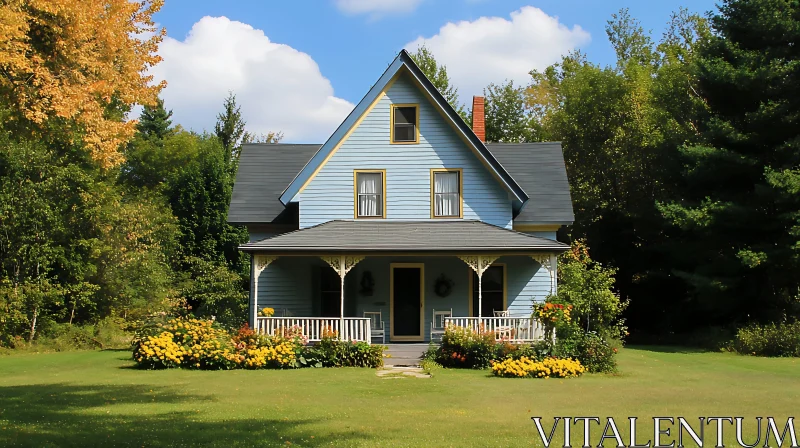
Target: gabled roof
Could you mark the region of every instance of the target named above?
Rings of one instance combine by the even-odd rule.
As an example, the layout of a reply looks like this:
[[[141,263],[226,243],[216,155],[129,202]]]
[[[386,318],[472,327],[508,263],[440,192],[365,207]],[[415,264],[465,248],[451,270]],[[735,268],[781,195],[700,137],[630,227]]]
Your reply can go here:
[[[538,143],[486,143],[488,148],[496,158],[514,177],[530,198],[513,220],[517,223],[537,223],[570,224],[574,221],[574,217],[569,184],[562,149],[560,142],[540,142]]]
[[[321,145],[317,144],[244,144],[239,159],[239,164],[228,213],[228,222],[240,224],[259,223],[290,224],[298,218],[295,216],[289,216],[291,211],[279,201],[279,197],[286,187],[317,151]]]
[[[271,237],[239,246],[240,250],[263,253],[330,253],[337,252],[360,253],[401,251],[405,252],[490,253],[497,251],[505,253],[531,253],[541,251],[565,251],[569,246],[559,242],[506,229],[475,220],[433,220],[427,221],[361,220],[333,220],[319,225]]]
[[[404,68],[417,81],[436,107],[440,109],[463,139],[468,143],[487,168],[512,194],[520,204],[525,202],[528,198],[525,192],[495,158],[492,154],[443,97],[428,79],[405,50],[401,50],[399,54],[365,96],[325,143],[302,169],[283,192],[280,197],[280,201],[284,204],[288,204],[313,177],[319,169],[336,149],[349,131],[370,108],[372,104],[376,101],[390,82]]]
[[[289,224],[296,219],[296,210],[286,208],[279,200],[281,193],[320,148],[321,144],[248,144],[243,146],[228,215],[228,222],[240,224],[259,223]],[[487,143],[486,147],[514,178],[530,198],[515,218],[514,222],[568,224],[574,221],[570,191],[560,142],[518,144],[506,143]]]

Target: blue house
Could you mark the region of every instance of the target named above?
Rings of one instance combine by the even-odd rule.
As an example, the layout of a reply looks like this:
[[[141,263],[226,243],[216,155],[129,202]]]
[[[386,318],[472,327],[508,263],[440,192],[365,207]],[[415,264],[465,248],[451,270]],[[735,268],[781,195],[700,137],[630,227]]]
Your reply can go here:
[[[533,304],[556,292],[557,255],[569,247],[556,240],[556,230],[574,220],[562,151],[559,143],[508,144],[484,142],[484,98],[474,97],[472,127],[468,126],[434,87],[406,52],[402,51],[325,144],[244,144],[229,212],[229,222],[248,226],[250,242],[239,247],[251,255],[250,324],[259,331],[273,333],[296,325],[313,342],[329,330],[348,340],[423,341],[435,339],[447,324],[494,330],[499,338],[522,342],[541,338],[541,329],[531,315]],[[264,315],[264,307],[276,310],[273,316]]]

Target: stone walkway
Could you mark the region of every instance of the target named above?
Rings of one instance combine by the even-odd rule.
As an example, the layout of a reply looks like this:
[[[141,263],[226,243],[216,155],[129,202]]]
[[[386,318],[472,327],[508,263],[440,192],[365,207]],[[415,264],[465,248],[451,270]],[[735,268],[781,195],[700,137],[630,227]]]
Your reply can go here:
[[[431,376],[424,373],[422,369],[418,367],[403,367],[387,366],[377,371],[377,376],[383,379],[400,379],[408,377],[421,378],[430,378]]]

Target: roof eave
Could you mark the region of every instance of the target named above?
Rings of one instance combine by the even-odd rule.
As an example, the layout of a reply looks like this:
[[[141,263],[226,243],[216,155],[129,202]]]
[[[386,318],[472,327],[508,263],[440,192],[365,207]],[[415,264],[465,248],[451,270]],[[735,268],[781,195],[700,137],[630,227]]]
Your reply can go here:
[[[280,201],[285,205],[292,201],[315,171],[324,161],[330,152],[347,133],[401,68],[405,66],[452,122],[457,130],[470,142],[476,151],[502,181],[515,198],[524,204],[529,198],[525,192],[495,158],[484,144],[472,131],[422,72],[405,49],[401,51],[398,55],[368,92],[329,138],[319,149],[281,194]]]
[[[402,59],[411,74],[415,77],[444,112],[463,136],[471,143],[476,150],[483,158],[486,164],[490,166],[517,200],[524,204],[529,198],[524,191],[507,171],[502,166],[491,153],[485,145],[469,127],[424,74],[404,48],[397,58]]]
[[[413,253],[446,253],[450,254],[455,253],[463,254],[476,253],[531,253],[547,251],[548,252],[563,252],[569,249],[569,246],[557,242],[551,246],[539,247],[498,247],[494,248],[480,247],[445,248],[407,248],[385,247],[362,248],[342,247],[262,247],[245,244],[238,247],[239,250],[246,252],[279,253],[300,253],[310,255],[326,253],[370,253],[379,252],[402,253],[406,252]]]
[[[317,167],[324,161],[328,154],[333,148],[345,135],[389,82],[398,70],[402,67],[403,63],[398,56],[386,69],[378,80],[323,145],[319,149],[292,181],[282,193],[279,199],[285,205],[289,203],[300,190],[305,182],[312,176]]]

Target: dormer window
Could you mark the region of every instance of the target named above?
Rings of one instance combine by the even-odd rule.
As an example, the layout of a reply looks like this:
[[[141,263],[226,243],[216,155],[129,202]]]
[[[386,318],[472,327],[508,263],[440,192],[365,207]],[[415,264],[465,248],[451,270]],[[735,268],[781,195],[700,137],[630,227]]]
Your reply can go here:
[[[355,218],[385,218],[385,170],[356,170],[354,174],[355,186]]]
[[[391,143],[400,144],[413,144],[419,142],[419,104],[393,104],[391,110]]]
[[[463,188],[462,169],[433,169],[431,172],[431,216],[434,218],[463,218],[462,186]]]

